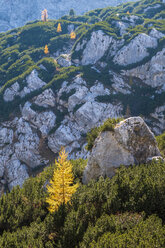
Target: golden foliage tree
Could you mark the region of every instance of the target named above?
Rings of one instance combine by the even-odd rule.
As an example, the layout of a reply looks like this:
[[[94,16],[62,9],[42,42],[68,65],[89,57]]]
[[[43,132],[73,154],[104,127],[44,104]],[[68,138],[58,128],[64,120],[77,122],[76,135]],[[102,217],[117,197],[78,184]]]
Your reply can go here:
[[[76,34],[73,30],[70,34],[70,38],[73,39],[77,38],[76,37]]]
[[[57,211],[60,205],[63,205],[70,201],[72,196],[76,191],[78,186],[78,184],[73,184],[73,179],[72,166],[71,162],[67,159],[67,153],[66,153],[64,148],[60,150],[58,161],[55,161],[55,166],[56,164],[57,168],[54,172],[52,180],[50,180],[50,185],[47,186],[47,188],[49,195],[46,199],[46,201],[49,205],[49,208],[48,208],[51,213]]]
[[[62,31],[61,25],[62,24],[58,23],[57,30],[58,33]]]
[[[42,21],[46,22],[48,17],[47,9],[44,9],[42,12],[41,17]]]
[[[49,50],[47,45],[45,45],[44,52],[46,55],[49,54]]]

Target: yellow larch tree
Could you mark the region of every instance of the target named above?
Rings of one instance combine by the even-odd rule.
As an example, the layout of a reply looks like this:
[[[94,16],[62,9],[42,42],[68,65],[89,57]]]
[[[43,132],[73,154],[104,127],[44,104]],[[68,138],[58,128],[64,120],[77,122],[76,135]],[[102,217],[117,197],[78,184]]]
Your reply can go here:
[[[41,17],[42,21],[46,22],[48,17],[47,9],[44,9],[42,12]]]
[[[62,32],[61,24],[59,23],[58,22],[57,30],[58,34],[60,32]]]
[[[52,213],[58,210],[58,209],[60,205],[64,205],[71,200],[72,195],[75,193],[78,187],[78,182],[77,184],[73,184],[73,179],[74,181],[72,170],[72,166],[71,162],[67,159],[68,154],[66,153],[64,148],[62,148],[59,154],[59,156],[58,161],[55,161],[56,168],[54,172],[52,180],[50,180],[50,185],[47,186],[48,194],[49,194],[47,198],[46,197],[46,201],[49,205],[48,210]]]
[[[49,50],[47,45],[45,45],[44,52],[46,55],[49,54]]]
[[[76,37],[76,34],[73,30],[70,34],[70,38],[73,39],[77,38]]]

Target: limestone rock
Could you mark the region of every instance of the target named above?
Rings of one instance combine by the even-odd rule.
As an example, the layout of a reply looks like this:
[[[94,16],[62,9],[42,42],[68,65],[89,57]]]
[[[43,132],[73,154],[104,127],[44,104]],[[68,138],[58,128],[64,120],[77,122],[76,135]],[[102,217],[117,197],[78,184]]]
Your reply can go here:
[[[105,34],[102,30],[97,30],[99,31],[92,32],[91,36],[89,40],[86,44],[85,48],[83,51],[81,64],[84,65],[94,64],[103,57],[103,56],[108,49],[109,48],[111,52],[113,51],[112,47],[116,47],[117,45],[116,46],[117,41],[111,36]],[[111,49],[110,47],[111,45]]]
[[[148,6],[148,7],[144,9],[144,12],[147,12],[149,10],[153,10],[160,7],[160,4],[156,4],[152,6]]]
[[[142,33],[138,35],[129,43],[129,44],[125,46],[120,50],[118,51],[113,60],[116,64],[125,66],[131,64],[136,63],[142,61],[145,57],[149,55],[147,48],[156,48],[157,46],[157,39],[146,34]],[[133,55],[135,56],[132,56]]]
[[[18,136],[21,134],[32,134],[32,130],[29,123],[27,121],[26,122],[24,118],[20,118],[17,123],[17,127],[16,134]]]
[[[1,161],[0,170],[0,178],[2,178],[4,174],[5,168],[3,164],[2,163]],[[1,159],[1,155],[0,157]]]
[[[3,97],[4,101],[9,102],[14,100],[15,96],[20,96],[22,98],[26,96],[28,94],[34,91],[43,87],[43,86],[47,84],[41,80],[38,76],[38,72],[35,70],[34,70],[29,74],[26,79],[26,84],[27,84],[20,92],[20,87],[17,81],[16,83],[15,83],[5,90]]]
[[[152,112],[150,115],[152,120],[154,119],[155,120],[155,124],[154,125],[153,130],[155,134],[159,135],[161,134],[161,130],[165,130],[165,114],[164,116],[165,110],[165,105],[163,105],[161,106],[156,108],[153,114]]]
[[[13,131],[11,129],[3,128],[0,127],[0,147],[1,147],[7,144],[11,144],[13,140]]]
[[[83,101],[84,103],[84,99],[87,94],[88,90],[88,88],[84,86],[80,86],[77,90],[76,93],[69,97],[68,102],[68,108],[69,112],[73,111],[73,110],[76,106],[77,105],[82,103]]]
[[[39,150],[38,152],[39,146],[39,138],[36,134],[30,133],[24,134],[26,135],[20,134],[18,137],[18,141],[15,145],[15,153],[18,159],[28,165],[29,167],[34,168],[38,166],[43,164],[41,161],[43,160],[39,154]]]
[[[47,84],[41,80],[38,76],[38,72],[34,69],[30,74],[30,75],[27,76],[26,80],[27,84],[20,93],[21,94],[19,94],[21,98],[25,97],[28,94],[36,90],[41,88]]]
[[[77,110],[75,114],[76,122],[77,122],[79,126],[83,127],[85,129],[89,130],[95,126],[96,124],[101,123],[106,119],[113,116],[113,117],[117,117],[121,115],[122,106],[118,105],[115,106],[111,104],[99,103],[95,101],[91,101],[93,102],[87,102]]]
[[[108,49],[109,45],[113,40],[113,38],[109,36],[104,34],[101,30],[94,32],[93,32],[91,36],[91,38],[88,42],[85,49],[84,48],[82,62],[83,65],[94,64],[104,55],[106,50]]]
[[[69,35],[71,32],[75,30],[75,25],[74,24],[70,24],[70,26],[69,24],[67,28],[68,30]]]
[[[150,36],[155,38],[159,39],[164,37],[164,34],[157,30],[158,29],[153,28],[152,29],[149,34]]]
[[[124,23],[124,22],[119,21],[117,22],[112,22],[115,23],[115,26],[120,29],[120,34],[121,36],[127,32],[126,29],[128,28],[129,24],[128,23]]]
[[[156,156],[160,156],[160,154],[155,138],[153,134],[145,123],[141,117],[132,117],[122,121],[116,125],[114,131],[110,132],[111,131],[102,132],[99,137],[95,140],[94,146],[89,157],[87,166],[85,169],[83,179],[84,183],[88,183],[92,179],[96,179],[101,175],[110,177],[114,175],[115,169],[122,164],[127,166],[131,164],[135,164],[146,163],[148,159]]]
[[[49,131],[55,126],[56,117],[54,113],[51,111],[44,111],[46,112],[42,112],[38,114],[36,114],[35,118],[31,119],[31,121],[34,125],[38,127],[38,128],[41,132],[44,135],[48,135]]]
[[[87,83],[78,75],[70,85],[68,82],[64,82],[61,89],[59,90],[57,100],[57,104],[68,107],[68,113],[65,117],[60,126],[55,132],[55,133],[48,136],[48,146],[54,153],[58,153],[62,145],[69,153],[69,158],[75,158],[76,156],[86,158],[87,152],[84,150],[79,151],[81,147],[83,147],[86,141],[82,136],[92,128],[98,125],[104,121],[107,117],[121,116],[122,106],[119,104],[115,106],[109,103],[107,104],[103,103],[99,103],[94,99],[99,95],[110,95],[110,90],[104,87],[102,83],[97,81],[95,83],[91,88],[87,87]],[[65,101],[61,101],[60,98],[63,93],[70,93],[73,88],[76,92],[69,97],[67,103],[67,98]]]
[[[19,94],[18,92],[20,88],[19,84],[18,83],[17,81],[16,83],[15,83],[5,90],[3,97],[4,101],[9,102],[14,100],[14,97],[18,95]]]
[[[35,118],[36,114],[36,112],[35,111],[31,109],[31,103],[30,102],[26,102],[22,110],[22,116],[25,120],[29,121],[34,118]]]
[[[149,85],[154,88],[156,87],[160,87],[160,92],[164,91],[165,89],[165,83],[164,85],[165,79],[165,66],[164,68],[165,62],[165,48],[162,49],[162,50],[158,52],[155,56],[153,56],[151,60],[143,65],[137,67],[128,71],[123,72],[124,75],[131,76],[139,78],[145,83],[148,85]]]
[[[24,182],[29,176],[28,174],[26,165],[22,164],[21,163],[20,161],[15,158],[13,158],[10,160],[11,161],[7,163],[6,170],[8,181],[8,186],[10,191],[14,186],[18,185],[21,186],[22,186]]]
[[[137,20],[141,19],[141,17],[135,15],[131,15],[127,16],[129,15],[124,15],[124,17],[123,15],[121,19],[124,21],[131,23],[131,26],[133,24],[134,25],[135,24]]]
[[[54,107],[55,105],[55,96],[52,90],[50,89],[46,89],[48,90],[43,91],[43,93],[34,98],[34,103],[39,106],[46,107],[44,108],[50,107]]]
[[[35,133],[33,133],[33,131],[29,123],[27,122],[22,118],[18,121],[18,128],[16,133],[17,135],[17,141],[14,145],[14,152],[17,159],[23,162],[27,165],[32,168],[34,168],[38,166],[43,164],[43,159],[39,154],[39,138],[37,134]]]
[[[9,160],[13,153],[13,147],[10,145],[6,145],[6,146],[0,149],[0,162],[1,160],[0,165],[0,178],[4,177],[6,164]]]
[[[51,111],[44,111],[40,113],[38,113],[31,109],[31,103],[27,102],[26,102],[22,110],[22,114],[23,118],[27,121],[29,121],[40,130],[43,135],[47,135],[51,129],[55,126],[56,117],[54,113]]]
[[[68,102],[68,108],[69,112],[73,111],[76,106],[88,102],[94,102],[96,97],[99,96],[104,95],[108,95],[110,94],[110,90],[106,88],[104,88],[103,84],[99,83],[101,82],[96,82],[94,86],[90,87],[90,89],[87,88],[84,84],[78,87],[76,87],[76,92],[72,95],[69,97]]]
[[[73,142],[74,143],[72,148],[73,150],[75,147],[75,141],[80,139],[81,137],[80,133],[76,130],[75,126],[72,126],[72,123],[67,124],[69,125],[63,124],[56,130],[56,132],[48,137],[48,144],[49,148],[55,153],[58,153],[62,146],[71,146]],[[70,151],[71,153],[71,148]],[[79,148],[79,145],[78,146]]]
[[[117,92],[119,92],[123,94],[131,94],[131,89],[130,85],[126,84],[121,76],[116,74],[117,73],[113,73],[113,79],[114,83],[112,85],[113,89]]]

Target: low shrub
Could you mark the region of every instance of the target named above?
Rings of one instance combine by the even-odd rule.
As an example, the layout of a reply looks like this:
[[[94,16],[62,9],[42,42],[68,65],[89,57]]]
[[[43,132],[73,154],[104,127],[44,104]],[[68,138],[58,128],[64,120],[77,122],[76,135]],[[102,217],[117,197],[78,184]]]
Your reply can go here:
[[[165,157],[165,131],[164,133],[156,137],[156,138],[158,145],[159,148],[163,157]]]
[[[92,130],[91,128],[91,131],[87,133],[87,144],[86,149],[90,152],[93,147],[94,143],[96,139],[99,135],[101,132],[108,131],[114,131],[114,129],[115,125],[121,121],[122,120],[121,118],[113,119],[110,118],[106,120],[101,126],[93,128]]]

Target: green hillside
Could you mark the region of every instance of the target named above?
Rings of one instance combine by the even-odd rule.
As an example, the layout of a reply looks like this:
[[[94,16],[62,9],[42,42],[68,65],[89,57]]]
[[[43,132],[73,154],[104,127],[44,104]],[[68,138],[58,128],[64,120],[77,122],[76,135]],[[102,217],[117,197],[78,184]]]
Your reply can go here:
[[[63,90],[59,100],[65,103],[46,107],[35,104],[33,98],[49,88],[53,90],[55,101],[64,81],[68,82],[66,88],[72,84],[76,76],[81,76],[85,81],[88,90],[99,80],[109,91],[113,83],[109,71],[119,75],[124,71],[146,63],[159,51],[165,47],[165,37],[158,39],[158,46],[154,49],[148,49],[148,56],[141,62],[125,66],[120,66],[114,63],[108,53],[99,60],[103,63],[107,63],[105,67],[96,67],[92,64],[84,65],[75,61],[82,58],[83,48],[77,51],[76,46],[83,43],[83,39],[88,41],[93,31],[101,30],[118,41],[123,40],[123,47],[129,44],[140,33],[148,34],[153,28],[165,35],[165,5],[162,0],[143,0],[137,2],[91,11],[82,16],[64,16],[59,20],[50,20],[46,22],[36,21],[28,23],[23,27],[0,34],[0,121],[5,130],[10,128],[12,135],[11,143],[7,138],[6,144],[2,143],[6,148],[9,144],[13,150],[7,158],[9,149],[5,150],[7,159],[15,158],[15,143],[25,147],[25,142],[19,143],[18,138],[28,139],[28,143],[35,143],[28,137],[37,132],[38,148],[33,152],[42,155],[48,161],[48,155],[52,156],[51,162],[58,153],[53,153],[47,145],[45,137],[54,134],[69,111],[65,102],[77,89],[73,88],[68,92]],[[60,206],[56,212],[50,214],[46,200],[48,196],[47,188],[56,168],[55,164],[46,167],[46,163],[35,167],[27,167],[31,174],[37,174],[37,176],[28,178],[24,183],[22,188],[18,186],[14,187],[9,193],[8,184],[5,168],[1,179],[7,183],[3,185],[6,191],[0,199],[0,248],[111,248],[165,248],[165,161],[154,161],[150,164],[132,165],[127,167],[122,165],[116,171],[115,176],[110,179],[101,177],[96,181],[92,180],[86,186],[82,182],[83,172],[88,160],[79,159],[71,161],[73,169],[74,183],[79,183],[79,187],[68,204]],[[130,87],[130,94],[123,94],[119,92],[105,95],[98,95],[94,101],[105,103],[123,104],[123,116],[129,106],[132,115],[143,115],[147,118],[155,109],[165,103],[165,92],[157,90],[135,78],[125,77],[125,81]],[[6,122],[20,116],[20,110],[28,100],[32,109],[38,114],[50,110],[55,114],[54,126],[45,134],[29,120],[25,119],[24,124],[20,125],[18,135],[16,125]],[[44,86],[21,97],[17,95],[13,100],[8,102],[4,100],[4,92],[17,82],[21,90],[27,85],[26,78],[35,69],[38,73],[39,78],[45,82]],[[88,143],[86,147],[89,152],[92,148],[95,140],[101,132],[109,130],[113,131],[116,124],[121,119],[108,119],[104,124],[92,129],[86,136],[86,129],[81,133],[84,144],[86,139]],[[136,16],[135,25],[128,25],[125,35],[121,35],[119,28],[113,23],[122,21],[130,24],[130,16]],[[165,157],[165,133],[157,137],[158,145],[163,157]],[[58,59],[67,55],[72,63],[72,66],[63,66],[58,63]],[[76,111],[81,107],[83,103],[77,103],[71,112],[74,121]],[[26,128],[35,131],[22,135],[22,130]],[[71,39],[70,33],[73,29],[76,34],[76,39]],[[34,147],[29,146],[28,151],[19,149],[23,154],[30,151]],[[18,161],[20,166],[26,164],[21,157]],[[46,45],[48,46],[49,54],[45,55],[44,50]],[[57,27],[60,22],[62,31],[57,33]],[[35,173],[39,171],[44,164],[45,168],[41,173]]]
[[[112,63],[112,59],[108,59],[108,66],[102,70],[101,76],[89,66],[83,66],[79,67],[75,65],[65,68],[60,68],[54,59],[58,57],[54,53],[72,47],[71,56],[72,60],[81,56],[81,49],[79,52],[75,51],[75,45],[83,39],[88,39],[92,31],[97,30],[101,30],[117,39],[123,39],[126,46],[132,39],[140,33],[148,33],[153,27],[165,34],[165,24],[164,17],[165,13],[162,1],[147,0],[138,2],[124,4],[117,7],[112,7],[91,11],[82,16],[65,16],[60,20],[57,21],[53,20],[46,22],[37,21],[29,23],[21,28],[15,29],[5,33],[0,33],[0,115],[2,120],[9,117],[11,113],[18,110],[19,103],[22,103],[43,91],[46,88],[50,87],[55,91],[59,90],[61,86],[61,82],[65,80],[71,80],[76,74],[81,73],[86,80],[91,84],[97,78],[106,85],[110,84],[110,79],[108,75],[109,69],[119,72],[123,69],[129,69],[135,65],[128,66],[123,68]],[[15,98],[12,104],[4,102],[3,97],[4,90],[16,82],[18,82],[20,86],[20,91],[24,86],[25,77],[35,68],[39,73],[39,77],[48,84],[38,91],[26,95],[26,99],[18,97]],[[113,20],[120,21],[122,17],[129,17],[129,15],[135,15],[138,17],[137,22],[135,27],[129,26],[126,34],[121,38],[118,28],[113,25]],[[159,45],[156,50],[150,49],[150,54],[141,64],[146,62],[163,47],[165,43],[165,39],[163,38],[159,40]],[[69,27],[74,26],[76,35],[76,40],[70,40],[70,34]],[[45,45],[48,45],[49,55],[45,57],[44,50]],[[58,23],[61,23],[62,32],[58,33],[57,28]],[[164,95],[160,96],[154,95],[159,99],[156,101],[162,103],[161,99]],[[148,97],[146,100],[150,101],[151,110],[154,104]],[[157,4],[161,5],[158,9],[153,7]],[[132,99],[129,99],[128,103],[132,106]],[[118,98],[124,102],[121,96],[119,94]],[[46,72],[41,66],[42,64],[46,69]],[[106,61],[106,57],[101,60]],[[148,8],[147,12],[144,8]],[[133,108],[132,112],[135,112]]]

